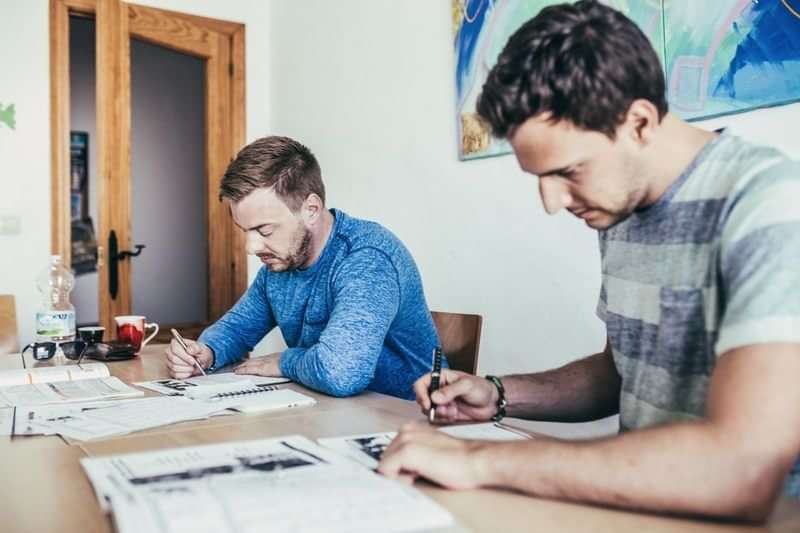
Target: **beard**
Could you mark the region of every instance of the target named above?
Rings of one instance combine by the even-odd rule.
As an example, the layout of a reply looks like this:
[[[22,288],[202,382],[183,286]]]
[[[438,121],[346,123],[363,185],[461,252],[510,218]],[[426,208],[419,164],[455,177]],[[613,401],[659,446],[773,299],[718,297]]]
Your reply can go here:
[[[272,255],[265,255],[270,259],[276,259],[279,261],[273,264],[265,262],[265,266],[272,272],[281,272],[301,269],[307,262],[311,254],[310,250],[312,237],[311,232],[301,224],[295,234],[292,244],[292,249],[283,257]]]
[[[643,208],[643,204],[647,193],[647,180],[643,178],[645,170],[632,159],[626,159],[623,164],[623,175],[628,176],[624,182],[626,187],[624,196],[612,205],[604,207],[598,206],[594,208],[601,216],[591,222],[587,220],[587,225],[598,230],[605,230],[627,219],[635,212]]]

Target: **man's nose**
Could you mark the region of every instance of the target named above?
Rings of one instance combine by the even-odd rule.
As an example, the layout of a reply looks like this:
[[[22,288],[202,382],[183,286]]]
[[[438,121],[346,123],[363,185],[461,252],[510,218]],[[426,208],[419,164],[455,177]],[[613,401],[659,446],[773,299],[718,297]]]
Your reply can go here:
[[[557,178],[549,177],[544,177],[539,179],[539,187],[541,199],[546,212],[551,215],[555,214],[562,209],[569,207],[572,202],[572,197],[568,189],[567,185]]]
[[[249,231],[246,235],[245,245],[246,253],[250,255],[255,255],[263,251],[263,246],[262,239],[258,233],[254,231]]]

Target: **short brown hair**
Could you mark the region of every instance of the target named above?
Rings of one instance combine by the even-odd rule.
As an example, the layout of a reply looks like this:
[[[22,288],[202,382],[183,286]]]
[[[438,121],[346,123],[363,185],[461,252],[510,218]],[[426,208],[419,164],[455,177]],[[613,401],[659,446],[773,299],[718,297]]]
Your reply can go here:
[[[298,211],[309,194],[316,194],[325,203],[325,191],[321,176],[321,169],[313,153],[304,145],[288,137],[270,136],[256,140],[243,148],[229,165],[221,181],[219,198],[239,202],[256,189],[274,187],[275,194],[294,212]]]

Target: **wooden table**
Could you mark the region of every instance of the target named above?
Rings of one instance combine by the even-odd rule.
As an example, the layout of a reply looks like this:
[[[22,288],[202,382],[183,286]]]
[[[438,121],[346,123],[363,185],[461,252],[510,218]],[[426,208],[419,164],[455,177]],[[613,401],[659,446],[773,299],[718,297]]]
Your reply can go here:
[[[317,406],[258,415],[240,415],[178,424],[102,441],[70,445],[58,437],[0,437],[0,479],[3,483],[0,510],[0,532],[58,531],[63,532],[112,532],[111,518],[101,513],[90,483],[78,463],[81,457],[294,434],[301,434],[311,438],[394,430],[404,421],[421,417],[415,403],[373,393],[366,393],[353,398],[335,399],[292,384],[287,386],[316,397]],[[460,527],[453,529],[483,532],[514,531],[680,532],[685,533],[789,531],[800,531],[800,502],[781,500],[766,527],[742,526],[653,515],[541,499],[499,490],[446,491],[426,483],[418,483],[417,487],[451,511]],[[112,373],[128,383],[167,376],[160,346],[149,346],[133,361],[108,364]],[[513,420],[515,426],[560,436],[591,435],[596,429],[576,431],[579,426],[567,424],[541,424]],[[21,368],[19,356],[0,357],[0,368]]]

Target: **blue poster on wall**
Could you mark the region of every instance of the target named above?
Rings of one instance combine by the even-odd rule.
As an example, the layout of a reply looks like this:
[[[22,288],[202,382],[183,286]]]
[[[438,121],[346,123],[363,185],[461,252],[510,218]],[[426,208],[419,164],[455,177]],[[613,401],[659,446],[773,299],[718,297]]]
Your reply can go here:
[[[664,66],[671,111],[688,120],[695,120],[800,100],[800,0],[717,0],[710,2],[691,0],[603,0],[606,4],[618,9],[636,22],[651,41]],[[460,159],[470,159],[503,154],[511,151],[507,143],[493,138],[475,112],[476,102],[484,81],[510,35],[543,8],[564,0],[452,0],[455,37],[456,117]]]
[[[670,0],[665,3],[664,14],[666,63],[668,99],[672,111],[686,119],[699,119],[739,112],[761,107],[784,104],[800,99],[800,0],[717,0],[713,2],[698,2],[694,0]]]

